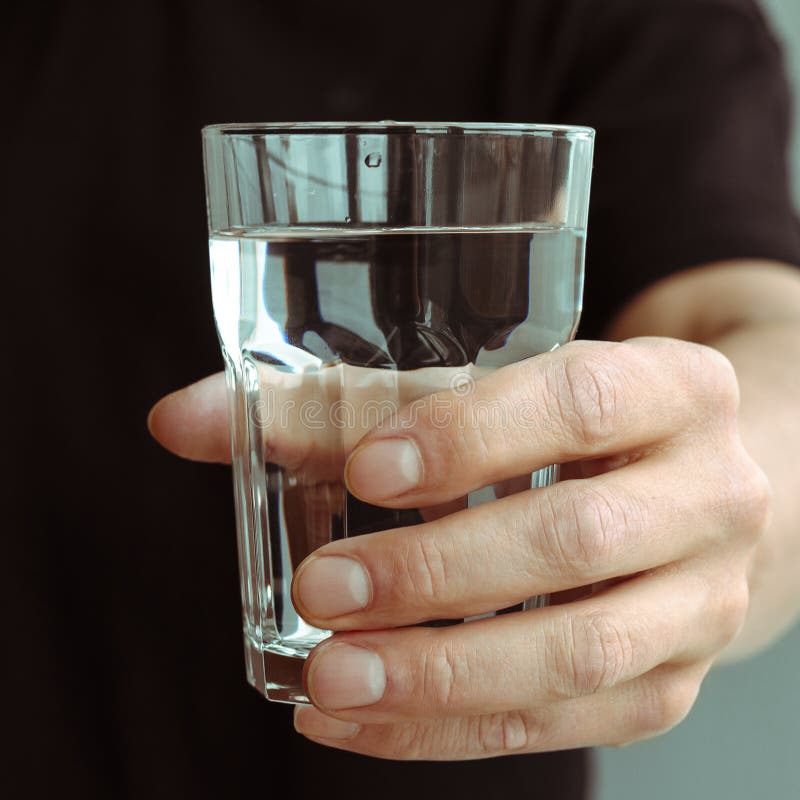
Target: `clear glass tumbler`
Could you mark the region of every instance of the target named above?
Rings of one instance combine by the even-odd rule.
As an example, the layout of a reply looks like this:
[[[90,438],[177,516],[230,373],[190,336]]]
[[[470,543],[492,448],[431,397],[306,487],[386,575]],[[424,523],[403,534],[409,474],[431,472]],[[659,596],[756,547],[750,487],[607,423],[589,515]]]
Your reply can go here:
[[[436,516],[437,509],[392,510],[366,504],[348,493],[343,478],[345,460],[363,435],[377,425],[392,425],[397,409],[445,390],[449,399],[440,416],[442,425],[509,423],[487,408],[481,420],[461,419],[457,403],[485,373],[558,347],[573,338],[581,311],[585,238],[594,134],[589,128],[531,125],[379,122],[212,125],[203,130],[214,312],[227,374],[247,678],[269,700],[306,703],[301,677],[304,658],[331,633],[308,625],[293,609],[290,590],[294,569],[311,551],[337,538],[418,524]],[[469,507],[515,491],[546,485],[557,479],[557,466],[470,494],[447,508]],[[534,597],[524,605],[530,609],[546,601]],[[432,620],[426,624],[453,624],[464,620]]]

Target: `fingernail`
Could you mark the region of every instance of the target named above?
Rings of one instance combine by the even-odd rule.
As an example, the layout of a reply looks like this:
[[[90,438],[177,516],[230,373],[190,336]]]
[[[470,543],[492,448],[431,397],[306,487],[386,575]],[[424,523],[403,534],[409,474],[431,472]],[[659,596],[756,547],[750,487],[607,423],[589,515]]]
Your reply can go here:
[[[312,557],[298,569],[294,581],[294,592],[299,605],[311,616],[319,618],[331,618],[355,612],[366,607],[370,599],[370,581],[366,572],[358,562],[349,558],[332,556]]]
[[[364,648],[343,643],[329,645],[313,658],[308,674],[307,682],[309,691],[316,705],[335,710],[371,705],[382,698],[386,684],[386,676],[382,660],[377,654]]]
[[[339,720],[328,716],[310,706],[296,705],[294,713],[294,727],[297,732],[310,737],[318,738],[343,740],[353,738],[360,730],[361,726],[356,723]]]
[[[422,474],[422,462],[416,445],[409,439],[387,439],[373,442],[356,451],[348,464],[347,475],[347,483],[356,494],[378,500],[396,497],[420,485]]]

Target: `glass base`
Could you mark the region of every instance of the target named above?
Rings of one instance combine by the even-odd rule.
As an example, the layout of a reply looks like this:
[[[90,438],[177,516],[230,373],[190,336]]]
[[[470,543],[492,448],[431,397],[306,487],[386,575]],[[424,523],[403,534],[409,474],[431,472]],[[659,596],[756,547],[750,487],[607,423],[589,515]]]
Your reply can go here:
[[[304,691],[302,677],[304,662],[317,642],[306,647],[296,645],[290,648],[278,644],[260,645],[245,633],[244,640],[245,657],[248,683],[263,696],[272,701],[293,704],[309,704],[309,700]]]

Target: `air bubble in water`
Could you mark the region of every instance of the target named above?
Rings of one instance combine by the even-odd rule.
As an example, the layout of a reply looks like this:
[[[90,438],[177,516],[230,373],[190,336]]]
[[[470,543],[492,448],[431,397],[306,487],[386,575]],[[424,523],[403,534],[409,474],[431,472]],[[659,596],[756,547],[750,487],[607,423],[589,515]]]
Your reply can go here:
[[[382,157],[380,153],[376,152],[371,152],[373,153],[368,154],[365,160],[366,166],[370,168],[375,168],[380,166],[382,162]]]

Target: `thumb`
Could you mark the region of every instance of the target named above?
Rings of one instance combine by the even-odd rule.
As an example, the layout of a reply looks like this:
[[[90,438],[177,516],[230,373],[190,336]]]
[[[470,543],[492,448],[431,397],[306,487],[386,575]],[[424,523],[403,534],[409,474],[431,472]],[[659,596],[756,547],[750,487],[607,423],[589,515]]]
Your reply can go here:
[[[197,461],[231,463],[225,376],[220,372],[165,396],[154,405],[147,418],[147,426],[152,436],[165,448],[178,456]]]

